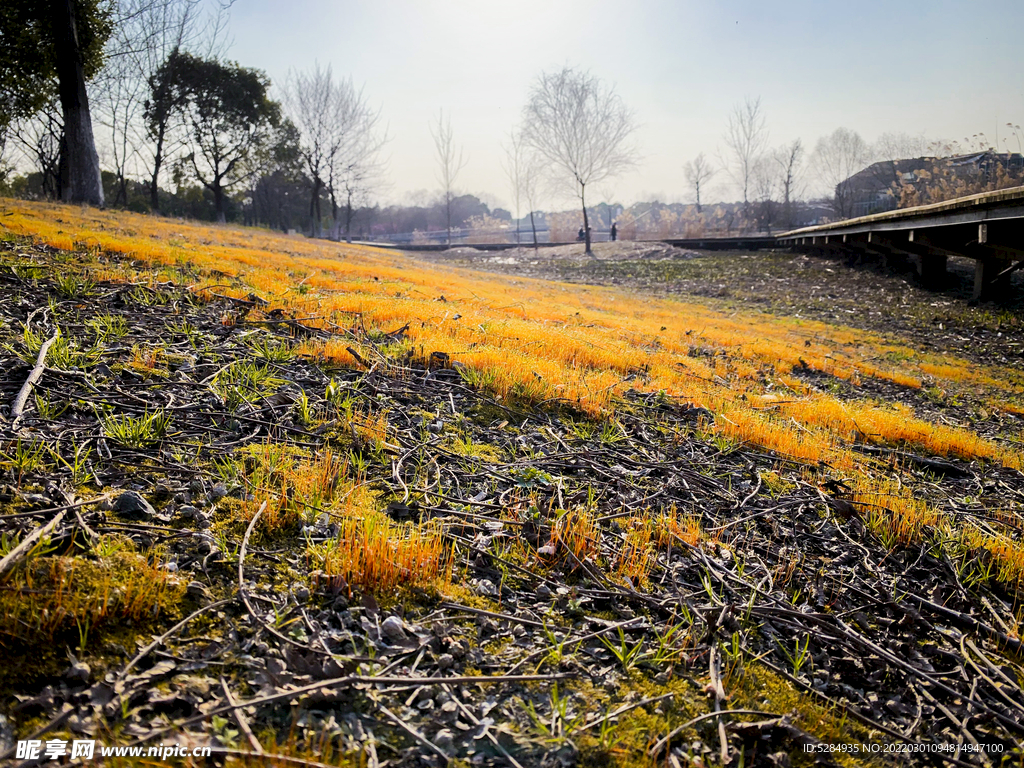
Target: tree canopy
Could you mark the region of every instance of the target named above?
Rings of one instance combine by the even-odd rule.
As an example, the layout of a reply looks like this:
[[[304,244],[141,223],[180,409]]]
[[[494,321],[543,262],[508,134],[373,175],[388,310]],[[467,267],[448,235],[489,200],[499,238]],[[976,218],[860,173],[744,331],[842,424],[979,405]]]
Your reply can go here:
[[[46,106],[57,92],[58,34],[50,3],[37,0],[5,0],[0,5],[0,127],[16,119],[34,115]],[[85,77],[90,80],[102,67],[104,46],[113,29],[111,7],[100,0],[75,0],[72,4]]]
[[[570,184],[582,207],[587,253],[591,250],[590,230],[586,207],[586,190],[588,186],[612,177],[635,162],[636,152],[630,142],[635,126],[633,115],[614,91],[588,73],[566,67],[556,73],[543,73],[535,82],[523,114],[524,140],[561,180]]]
[[[171,110],[180,110],[186,127],[190,151],[185,160],[196,179],[213,194],[218,220],[225,220],[224,194],[248,178],[258,166],[253,162],[260,147],[267,141],[270,131],[280,124],[280,105],[268,98],[269,80],[261,70],[242,67],[236,63],[198,57],[180,51],[172,54],[173,59],[154,77],[152,98],[147,108],[147,116],[154,122]]]

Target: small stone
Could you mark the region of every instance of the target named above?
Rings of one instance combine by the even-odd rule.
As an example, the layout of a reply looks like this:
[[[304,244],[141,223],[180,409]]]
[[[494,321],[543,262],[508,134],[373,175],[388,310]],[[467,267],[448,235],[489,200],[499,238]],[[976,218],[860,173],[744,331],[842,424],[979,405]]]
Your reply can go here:
[[[390,616],[382,622],[380,627],[382,637],[390,644],[398,644],[405,640],[406,635],[402,620],[396,616]]]
[[[64,674],[65,679],[71,682],[77,682],[86,683],[89,679],[91,675],[91,669],[88,664],[78,661],[73,664]]]
[[[186,590],[189,595],[193,597],[199,598],[208,596],[208,592],[205,586],[200,581],[192,581],[187,586]]]
[[[438,665],[441,670],[446,670],[450,668],[454,665],[454,658],[452,654],[448,653],[444,653],[439,656],[437,660]]]
[[[298,585],[293,592],[295,598],[298,603],[305,603],[309,599],[310,593],[309,589],[303,585]]]
[[[225,483],[221,482],[217,482],[210,491],[210,496],[212,500],[217,501],[227,496],[228,490]]]
[[[113,510],[121,514],[151,517],[157,517],[156,511],[150,503],[136,491],[128,491],[123,493],[114,501]]]
[[[512,635],[517,638],[522,637],[527,634],[526,628],[519,624],[516,624],[512,629]]]
[[[437,732],[434,738],[434,744],[441,750],[449,755],[454,754],[454,734],[450,729],[444,728]]]
[[[497,596],[497,589],[491,581],[487,579],[481,579],[476,587],[477,594],[484,596]]]
[[[549,601],[552,597],[552,592],[549,587],[545,584],[541,584],[536,590],[536,594],[537,598],[543,601]]]

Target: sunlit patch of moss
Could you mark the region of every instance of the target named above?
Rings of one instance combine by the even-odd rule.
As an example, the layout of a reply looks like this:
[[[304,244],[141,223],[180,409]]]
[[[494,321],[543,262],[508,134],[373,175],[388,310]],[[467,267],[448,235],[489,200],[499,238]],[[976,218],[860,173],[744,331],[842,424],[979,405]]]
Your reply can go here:
[[[833,708],[825,706],[814,697],[795,688],[791,683],[762,664],[755,663],[747,665],[728,691],[730,708],[748,708],[788,715],[791,723],[824,742],[838,744],[875,744],[891,742],[891,738],[869,728]],[[882,760],[861,754],[855,755],[831,753],[830,757],[843,766],[883,765]],[[794,749],[789,755],[799,765],[814,765],[813,756]]]
[[[445,581],[450,578],[451,550],[437,526],[394,523],[384,514],[375,510],[367,510],[361,515],[350,514],[340,519],[338,535],[330,541],[309,546],[307,552],[311,565],[324,573],[327,580],[338,579],[350,588],[357,587],[371,592],[392,590]]]
[[[130,540],[115,535],[103,537],[93,548],[93,557],[67,555],[33,556],[0,577],[0,610],[6,618],[0,627],[0,640],[50,640],[58,633],[74,629],[80,634],[82,643],[87,646],[89,633],[111,621],[142,621],[176,609],[184,592],[184,585],[160,565],[158,553],[139,554]]]
[[[650,751],[659,739],[682,724],[711,711],[711,704],[699,679],[676,677],[660,684],[638,673],[625,677],[614,694],[588,684],[570,684],[564,692],[581,694],[590,704],[590,710],[603,717],[627,704],[672,694],[670,698],[653,701],[625,712],[606,728],[598,726],[575,732],[572,737],[581,751],[581,764],[591,766],[665,766],[665,757],[651,758]],[[792,724],[827,743],[879,743],[881,735],[821,704],[817,700],[793,687],[789,682],[762,665],[753,662],[728,681],[726,708],[759,710],[787,716]],[[708,720],[678,734],[672,744],[689,745],[698,740],[717,753],[718,737],[714,720]],[[869,757],[833,754],[833,758],[842,766],[882,765]],[[813,757],[794,744],[788,753],[795,765],[813,765]]]
[[[478,459],[487,463],[498,463],[502,461],[502,452],[496,447],[492,445],[477,443],[473,442],[469,437],[461,437],[452,441],[450,449],[453,453]]]
[[[774,498],[778,498],[796,488],[796,484],[784,478],[779,472],[772,470],[764,470],[759,473],[762,482],[765,488]]]

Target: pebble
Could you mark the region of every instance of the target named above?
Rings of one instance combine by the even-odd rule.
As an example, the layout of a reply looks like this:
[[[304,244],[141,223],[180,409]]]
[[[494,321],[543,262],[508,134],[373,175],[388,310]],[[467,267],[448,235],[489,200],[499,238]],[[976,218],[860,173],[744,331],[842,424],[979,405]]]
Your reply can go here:
[[[205,597],[209,595],[205,585],[198,581],[193,581],[188,584],[186,590],[188,594],[194,597]]]
[[[84,683],[88,681],[91,675],[91,669],[88,664],[79,661],[75,663],[65,672],[64,676],[68,681]]]
[[[439,656],[437,660],[438,665],[441,670],[446,670],[450,668],[454,665],[454,658],[452,654],[448,653],[444,653]]]
[[[475,590],[479,595],[486,596],[493,596],[497,595],[497,589],[491,581],[487,579],[481,579],[477,585]]]
[[[402,620],[396,616],[390,616],[382,622],[380,627],[382,637],[390,644],[395,644],[400,643],[405,639],[406,635]]]
[[[113,504],[113,510],[121,514],[132,515],[140,515],[150,517],[154,517],[157,515],[156,511],[150,503],[136,491],[128,491],[119,495]]]
[[[434,738],[434,744],[445,753],[450,755],[454,753],[454,734],[450,729],[444,728],[437,732]]]

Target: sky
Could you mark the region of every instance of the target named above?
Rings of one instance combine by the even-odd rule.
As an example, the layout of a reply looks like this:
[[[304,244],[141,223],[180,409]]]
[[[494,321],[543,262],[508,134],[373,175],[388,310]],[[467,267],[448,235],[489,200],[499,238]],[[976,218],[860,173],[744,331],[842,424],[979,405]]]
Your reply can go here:
[[[934,139],[962,139],[981,132],[1005,150],[1006,123],[1024,123],[1024,48],[1020,43],[1024,6],[1022,0],[894,0],[839,3],[828,0],[634,0],[630,2],[603,0],[236,0],[231,10],[229,59],[264,70],[275,83],[284,83],[290,71],[330,65],[335,76],[352,77],[388,125],[387,186],[379,195],[384,201],[405,202],[440,188],[429,125],[443,109],[468,160],[455,186],[507,208],[511,199],[502,166],[502,143],[519,121],[532,84],[540,73],[570,66],[585,70],[612,86],[635,115],[640,163],[596,188],[596,199],[630,204],[637,201],[691,202],[682,166],[700,152],[718,162],[726,150],[722,139],[732,107],[748,98],[760,98],[773,148],[800,138],[807,148],[840,126],[854,130],[870,143],[884,132],[900,132]],[[739,192],[724,169],[713,180],[711,199],[738,199]],[[819,183],[810,167],[804,178],[810,192]]]

